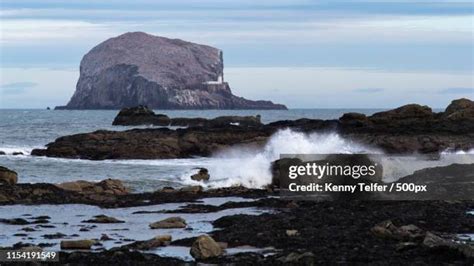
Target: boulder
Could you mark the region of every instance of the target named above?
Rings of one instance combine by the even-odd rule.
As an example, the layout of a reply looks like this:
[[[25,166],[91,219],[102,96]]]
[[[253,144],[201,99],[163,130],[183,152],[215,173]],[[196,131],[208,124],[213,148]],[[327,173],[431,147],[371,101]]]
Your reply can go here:
[[[454,250],[462,254],[467,258],[472,260],[474,257],[474,246],[470,243],[457,242],[455,239],[447,239],[439,236],[431,232],[427,232],[425,237],[422,243],[425,247],[435,250],[442,250],[449,249]]]
[[[340,122],[347,125],[359,127],[360,126],[364,126],[370,123],[370,121],[366,115],[364,114],[352,112],[350,113],[346,113],[342,115],[339,119]]]
[[[371,232],[375,235],[380,238],[391,239],[406,241],[421,241],[425,236],[425,232],[418,227],[412,224],[398,227],[393,224],[391,220],[387,220],[380,223],[371,228]]]
[[[283,188],[288,186],[288,182],[280,182],[283,181],[287,181],[287,178],[279,178],[281,177],[288,176],[288,172],[289,166],[295,165],[299,165],[303,163],[301,159],[297,158],[282,158],[272,162],[271,165],[272,181],[270,185],[272,187],[279,188]]]
[[[464,98],[456,100],[453,100],[449,106],[448,106],[443,114],[443,118],[451,120],[460,120],[465,119],[474,120],[474,102],[468,99]]]
[[[291,252],[291,253],[285,256],[278,258],[278,262],[279,261],[285,265],[316,265],[315,260],[316,262],[316,256],[311,252],[298,253],[296,252]]]
[[[186,226],[186,222],[183,218],[179,217],[170,217],[163,220],[156,222],[150,224],[149,227],[152,229],[160,229],[179,228],[185,228]]]
[[[200,168],[198,172],[198,173],[195,174],[191,176],[191,179],[197,181],[207,181],[211,178],[210,177],[208,170],[205,168]]]
[[[82,180],[57,184],[57,186],[65,190],[73,191],[84,194],[104,194],[121,195],[125,195],[129,193],[128,189],[126,188],[120,180],[112,179],[107,179],[96,183]]]
[[[427,232],[425,237],[423,241],[423,245],[429,248],[448,247],[454,247],[455,245],[455,243],[454,242],[443,238],[431,232]]]
[[[101,241],[109,241],[114,240],[114,239],[110,237],[106,234],[102,234],[100,240]]]
[[[2,223],[12,225],[24,225],[29,224],[31,223],[22,218],[13,218],[11,219],[0,219],[0,223]]]
[[[63,249],[91,249],[91,247],[97,242],[94,240],[64,240],[60,242],[60,248]]]
[[[207,235],[201,235],[196,239],[192,245],[190,252],[191,256],[197,260],[207,259],[220,256],[223,252],[223,251],[220,246],[214,239]]]
[[[146,106],[138,105],[140,106],[134,107],[121,109],[121,110],[115,118],[112,124],[115,125],[122,125],[126,126],[135,125],[147,125],[168,126],[171,121],[169,117],[165,115],[161,114],[156,114],[150,109]]]
[[[289,230],[286,230],[286,235],[290,237],[296,236],[300,235],[299,234],[298,230],[291,229],[287,229]]]
[[[137,241],[133,243],[124,246],[124,248],[130,249],[143,250],[149,250],[164,246],[169,245],[172,239],[172,235],[160,235],[151,239],[143,241]]]
[[[201,186],[188,186],[184,187],[178,190],[181,192],[192,193],[198,193],[203,191],[203,187]]]
[[[421,119],[432,118],[434,114],[433,113],[431,108],[427,106],[423,106],[416,104],[409,104],[392,110],[381,112],[376,113],[368,118],[372,121],[377,121],[377,122],[390,120],[411,119]]]
[[[17,173],[5,167],[0,166],[0,184],[2,184],[13,185],[17,183],[18,179]]]
[[[93,217],[95,218],[83,221],[81,222],[85,223],[124,223],[124,221],[117,219],[116,218],[104,215],[98,215],[96,216]]]

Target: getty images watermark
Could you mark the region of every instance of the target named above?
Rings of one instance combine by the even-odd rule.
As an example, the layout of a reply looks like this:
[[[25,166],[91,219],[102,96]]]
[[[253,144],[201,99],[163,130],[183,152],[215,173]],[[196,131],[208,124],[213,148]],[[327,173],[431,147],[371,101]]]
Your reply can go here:
[[[438,156],[391,156],[375,154],[284,154],[274,165],[274,185],[279,188],[281,197],[301,197],[305,199],[324,200],[347,199],[382,200],[469,200],[474,199],[474,182],[473,175],[468,173],[474,173],[474,155],[454,155],[449,161],[457,161],[469,163],[447,163],[445,158]]]

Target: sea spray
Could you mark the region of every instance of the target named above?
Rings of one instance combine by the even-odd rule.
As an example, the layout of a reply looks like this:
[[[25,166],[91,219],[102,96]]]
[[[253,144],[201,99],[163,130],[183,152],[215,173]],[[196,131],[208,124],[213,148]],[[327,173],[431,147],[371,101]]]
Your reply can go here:
[[[202,162],[202,166],[207,168],[211,176],[210,181],[206,183],[191,180],[189,177],[197,171],[195,169],[181,176],[181,182],[185,185],[203,185],[210,188],[240,185],[251,188],[261,188],[271,183],[272,178],[270,168],[272,162],[280,158],[280,154],[353,154],[362,153],[384,155],[379,149],[367,146],[345,138],[336,133],[315,133],[307,134],[287,129],[279,131],[272,135],[263,148],[257,149],[241,148],[234,147],[218,153]],[[411,174],[418,170],[429,167],[445,166],[455,163],[474,163],[474,150],[468,151],[442,152],[439,157],[434,159],[421,155],[399,156],[384,156],[382,161],[384,174],[383,181],[390,182]]]
[[[272,178],[270,170],[271,164],[275,160],[279,159],[281,154],[326,154],[337,153],[341,154],[368,153],[381,153],[376,149],[367,147],[342,137],[336,133],[318,133],[306,134],[288,129],[284,129],[274,133],[262,149],[232,148],[215,154],[212,159],[212,164],[206,165],[211,175],[211,181],[205,185],[209,187],[223,187],[236,185],[240,185],[251,188],[260,188],[270,183]],[[190,173],[186,173],[181,179],[186,184],[192,185],[203,184],[199,182],[190,180]]]

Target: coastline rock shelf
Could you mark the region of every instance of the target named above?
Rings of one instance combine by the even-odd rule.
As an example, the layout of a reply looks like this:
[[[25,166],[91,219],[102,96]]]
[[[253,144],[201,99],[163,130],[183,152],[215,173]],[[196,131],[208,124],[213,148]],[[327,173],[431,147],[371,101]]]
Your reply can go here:
[[[141,32],[129,32],[114,38],[109,39],[96,46],[83,57],[80,66],[80,75],[75,92],[67,106],[59,106],[55,109],[119,109],[123,107],[130,107],[142,104],[157,109],[286,109],[285,105],[275,104],[270,101],[254,101],[233,95],[228,83],[224,81],[223,68],[223,52],[217,48],[176,39],[170,39],[151,35]]]
[[[261,126],[260,116],[223,116],[212,119],[196,118],[170,118],[166,115],[162,114],[155,114],[152,110],[145,106],[137,106],[139,107],[127,108],[123,108],[115,118],[112,124],[115,125],[131,126],[136,125],[145,125],[168,126],[176,126],[187,127],[198,126],[211,127],[231,125],[230,124],[247,127],[252,127]]]
[[[124,131],[111,131],[101,130],[93,132],[61,137],[48,144],[46,149],[34,149],[31,155],[54,157],[89,159],[95,160],[112,159],[149,159],[186,158],[194,156],[208,156],[217,151],[236,145],[241,145],[258,147],[265,144],[271,135],[281,129],[289,128],[296,131],[308,133],[317,132],[336,132],[347,138],[375,147],[379,148],[388,153],[433,153],[448,150],[468,150],[474,148],[474,102],[467,99],[460,99],[452,102],[444,112],[434,114],[429,107],[412,104],[388,111],[377,113],[368,117],[362,114],[354,113],[344,114],[339,120],[325,120],[303,119],[291,121],[279,121],[263,125],[251,127],[239,126],[231,124],[223,125],[182,128],[174,130],[167,128],[135,129]]]

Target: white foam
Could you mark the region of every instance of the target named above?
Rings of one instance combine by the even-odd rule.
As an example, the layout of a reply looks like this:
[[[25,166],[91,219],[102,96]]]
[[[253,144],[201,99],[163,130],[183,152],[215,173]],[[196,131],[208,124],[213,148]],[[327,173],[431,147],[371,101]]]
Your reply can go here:
[[[263,149],[259,150],[239,148],[231,148],[213,156],[213,163],[207,166],[211,176],[211,181],[206,185],[209,187],[225,187],[237,185],[241,185],[252,188],[260,188],[270,183],[272,178],[270,168],[272,162],[280,158],[280,154],[320,154],[343,153],[347,154],[358,153],[379,153],[379,151],[346,139],[335,133],[330,133],[326,134],[318,133],[306,134],[286,129],[277,132],[271,137]],[[194,172],[189,172],[182,176],[181,181],[186,184],[191,185],[202,185],[201,182],[193,181],[188,177]]]
[[[231,148],[212,157],[200,163],[209,170],[211,177],[210,181],[206,183],[190,180],[190,176],[196,172],[195,170],[189,171],[180,177],[180,181],[186,185],[203,185],[209,188],[240,185],[251,188],[261,188],[271,183],[272,176],[270,168],[272,162],[280,158],[280,154],[352,154],[363,153],[384,155],[381,151],[375,148],[366,146],[342,137],[336,133],[329,133],[325,134],[319,133],[306,134],[286,129],[278,132],[272,136],[264,147],[260,150],[240,148]],[[469,151],[443,152],[438,159],[431,159],[420,155],[406,156],[383,156],[382,162],[384,171],[384,182],[391,182],[411,174],[420,169],[432,167],[445,166],[455,163],[470,164],[474,163],[474,149]]]
[[[24,155],[30,155],[32,150],[35,148],[31,147],[17,147],[7,146],[5,147],[0,147],[0,151],[6,152],[4,153],[7,155],[13,155],[13,153],[21,153]]]
[[[444,155],[455,154],[462,155],[471,154],[469,155],[474,155],[474,149],[471,149],[467,151],[459,150],[461,151],[455,151],[447,150],[442,152],[441,154]]]

